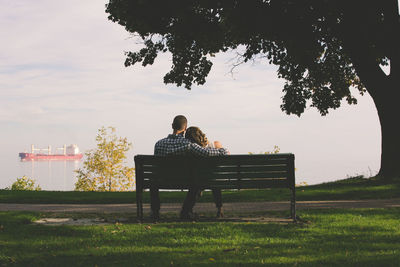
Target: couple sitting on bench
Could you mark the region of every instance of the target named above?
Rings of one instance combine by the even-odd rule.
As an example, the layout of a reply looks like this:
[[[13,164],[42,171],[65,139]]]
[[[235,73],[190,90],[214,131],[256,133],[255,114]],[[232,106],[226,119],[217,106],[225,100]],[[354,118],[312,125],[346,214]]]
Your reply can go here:
[[[174,118],[172,125],[173,133],[168,135],[166,138],[160,140],[155,144],[154,155],[166,156],[171,155],[179,155],[190,154],[202,156],[216,156],[229,154],[228,150],[222,147],[221,143],[217,141],[210,143],[198,127],[191,127],[187,128],[187,120],[183,115],[179,115]],[[184,201],[180,215],[181,220],[194,220],[193,208],[197,199],[201,194],[202,188],[193,187],[189,189]],[[151,216],[153,220],[157,221],[159,218],[160,203],[159,194],[159,189],[155,187],[150,187],[151,201]],[[222,206],[222,197],[220,189],[214,189],[212,190],[217,210],[217,217],[223,217]]]

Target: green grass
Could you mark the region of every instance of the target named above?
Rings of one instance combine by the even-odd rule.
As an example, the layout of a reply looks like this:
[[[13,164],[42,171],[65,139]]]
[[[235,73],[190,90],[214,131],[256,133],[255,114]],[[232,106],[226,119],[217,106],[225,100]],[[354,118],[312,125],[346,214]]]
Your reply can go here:
[[[391,181],[387,182],[373,178],[367,179],[360,177],[353,178],[315,185],[298,187],[296,191],[296,198],[298,201],[305,200],[342,200],[400,198],[400,183]],[[135,192],[76,192],[72,191],[68,192],[56,191],[20,191],[0,190],[0,203],[66,203],[82,204],[117,203],[135,203]],[[279,201],[285,201],[290,199],[289,190],[285,189],[269,189],[265,190],[255,190],[223,191],[223,200],[225,203],[230,202],[238,202]],[[185,192],[176,191],[174,192],[161,192],[160,196],[163,203],[178,203],[182,202],[185,196]],[[212,202],[212,194],[206,191],[199,202]],[[144,202],[149,202],[149,192],[144,192]]]
[[[308,222],[299,224],[265,223],[202,222],[192,223],[171,222],[155,224],[143,224],[129,223],[100,226],[49,226],[30,224],[34,219],[53,215],[28,212],[0,212],[0,266],[188,266],[214,265],[219,266],[259,266],[263,265],[282,266],[398,266],[400,259],[400,208],[390,209],[348,209],[302,210],[300,216]]]

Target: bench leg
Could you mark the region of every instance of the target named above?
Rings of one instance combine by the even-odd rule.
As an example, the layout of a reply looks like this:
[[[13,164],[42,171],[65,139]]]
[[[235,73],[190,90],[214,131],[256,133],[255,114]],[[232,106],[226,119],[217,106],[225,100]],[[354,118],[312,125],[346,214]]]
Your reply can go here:
[[[291,213],[291,217],[294,223],[295,221],[296,223],[296,210],[295,193],[295,188],[292,188],[291,191],[291,200],[290,207]]]
[[[138,189],[136,190],[136,194],[137,212],[137,218],[140,223],[143,222],[143,202],[142,197],[143,193],[143,189]]]

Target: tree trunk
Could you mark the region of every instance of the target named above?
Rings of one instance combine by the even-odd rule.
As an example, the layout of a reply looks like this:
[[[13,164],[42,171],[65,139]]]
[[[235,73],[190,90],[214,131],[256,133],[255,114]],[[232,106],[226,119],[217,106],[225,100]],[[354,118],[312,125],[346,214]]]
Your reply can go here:
[[[387,37],[385,41],[388,45],[386,49],[388,58],[390,59],[390,73],[387,77],[384,85],[387,86],[387,90],[381,90],[379,98],[375,103],[377,108],[381,126],[382,140],[381,169],[380,167],[379,175],[385,179],[400,178],[400,103],[400,54],[399,50],[400,44],[400,21],[398,1],[394,0],[384,2],[384,12],[386,17]]]
[[[349,54],[355,66],[356,71],[368,92],[374,101],[379,117],[381,128],[381,166],[378,175],[385,179],[391,179],[395,177],[400,177],[400,76],[400,60],[395,59],[390,61],[390,75],[386,75],[379,66],[376,61],[371,56],[367,49],[363,50],[361,45],[359,46],[353,44],[349,45]]]
[[[385,19],[384,39],[377,43],[377,50],[370,46],[364,44],[368,44],[383,37],[383,36],[365,29],[368,24],[370,13],[367,8],[374,8],[375,4],[369,7],[365,5],[360,6],[357,2],[346,14],[346,18],[347,24],[342,25],[339,31],[342,35],[345,50],[352,61],[358,76],[373,99],[378,112],[381,128],[381,166],[378,175],[385,179],[390,179],[396,177],[400,177],[400,65],[400,21],[398,4],[398,0],[392,0],[388,1],[381,1]],[[386,56],[390,61],[390,74],[386,75],[380,67],[376,57],[376,51],[385,51]]]
[[[381,128],[381,166],[378,175],[385,179],[391,179],[395,177],[400,177],[400,93],[397,87],[400,86],[391,81],[386,84],[391,88],[384,88],[387,90],[381,90],[378,97],[373,97],[378,112]]]

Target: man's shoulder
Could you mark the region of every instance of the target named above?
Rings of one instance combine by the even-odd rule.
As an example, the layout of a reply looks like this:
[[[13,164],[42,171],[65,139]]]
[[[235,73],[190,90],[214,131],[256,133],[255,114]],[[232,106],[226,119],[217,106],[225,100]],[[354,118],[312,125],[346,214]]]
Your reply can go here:
[[[169,138],[167,137],[165,138],[163,138],[157,141],[155,145],[166,142],[166,140]]]
[[[189,149],[188,144],[191,142],[182,136],[170,135],[167,136],[167,137],[160,140],[156,142],[154,152],[155,155],[172,155],[183,154]]]
[[[164,147],[168,144],[168,138],[164,138],[159,140],[155,143],[155,148],[156,150]]]

